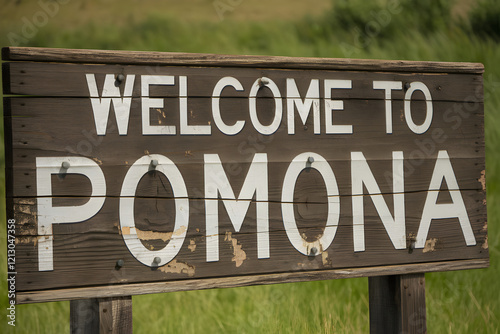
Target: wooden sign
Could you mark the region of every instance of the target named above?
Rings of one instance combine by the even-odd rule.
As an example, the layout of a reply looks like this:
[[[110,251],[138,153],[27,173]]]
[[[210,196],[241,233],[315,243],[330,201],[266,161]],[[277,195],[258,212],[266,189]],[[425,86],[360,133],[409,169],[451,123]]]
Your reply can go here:
[[[95,297],[111,297],[171,291],[323,279],[413,273],[485,267],[489,264],[485,191],[484,123],[481,64],[302,58],[19,48],[5,48],[3,70],[8,218],[15,220],[15,261],[17,301],[21,303]]]

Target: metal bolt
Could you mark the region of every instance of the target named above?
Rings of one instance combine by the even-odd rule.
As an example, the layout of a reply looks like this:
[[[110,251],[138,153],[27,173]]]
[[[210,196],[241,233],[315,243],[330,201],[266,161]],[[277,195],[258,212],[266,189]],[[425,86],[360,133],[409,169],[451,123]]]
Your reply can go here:
[[[260,85],[263,86],[269,84],[269,80],[267,78],[263,77],[260,79]]]
[[[408,90],[410,87],[411,86],[409,82],[406,82],[404,85],[405,90]]]
[[[118,261],[117,259],[116,266],[116,267],[120,268],[121,267],[124,265],[124,260],[120,259]]]
[[[317,248],[316,247],[312,247],[310,250],[310,255],[312,256],[316,255],[317,251]]]
[[[70,163],[68,161],[64,161],[63,163],[62,161],[62,168],[64,169],[68,169],[70,167]]]
[[[310,158],[309,156],[307,161],[310,165],[311,164],[314,162],[314,157],[311,156]]]
[[[157,265],[161,262],[161,258],[159,257],[155,257],[153,261],[153,263]]]
[[[408,249],[409,254],[413,254],[412,253],[415,247],[415,240],[411,240]]]
[[[122,74],[118,74],[116,78],[116,81],[119,83],[123,82],[125,78],[126,77]]]
[[[156,168],[157,167],[159,163],[158,160],[154,159],[152,159],[150,165],[154,168]]]

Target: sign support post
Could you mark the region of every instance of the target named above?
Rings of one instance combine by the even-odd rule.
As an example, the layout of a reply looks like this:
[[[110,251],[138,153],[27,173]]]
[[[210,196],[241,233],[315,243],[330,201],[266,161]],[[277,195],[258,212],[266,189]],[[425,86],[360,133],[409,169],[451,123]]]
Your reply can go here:
[[[103,298],[97,298],[77,300],[70,301],[70,331],[72,334],[109,333],[120,333],[133,334],[132,313],[132,296],[123,296],[125,297]]]
[[[416,274],[398,275],[369,277],[369,301],[370,323],[370,330],[371,334],[384,333],[426,333],[426,315],[425,292],[425,273]]]

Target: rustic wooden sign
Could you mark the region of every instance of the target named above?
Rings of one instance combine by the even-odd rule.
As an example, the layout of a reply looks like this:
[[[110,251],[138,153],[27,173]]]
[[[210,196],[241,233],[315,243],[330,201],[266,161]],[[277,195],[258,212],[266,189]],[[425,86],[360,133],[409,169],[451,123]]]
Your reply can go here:
[[[160,292],[323,279],[413,273],[487,267],[489,262],[485,192],[484,125],[481,64],[299,58],[18,48],[3,48],[3,75],[8,219],[15,219],[16,286],[18,303],[97,297],[111,297]]]

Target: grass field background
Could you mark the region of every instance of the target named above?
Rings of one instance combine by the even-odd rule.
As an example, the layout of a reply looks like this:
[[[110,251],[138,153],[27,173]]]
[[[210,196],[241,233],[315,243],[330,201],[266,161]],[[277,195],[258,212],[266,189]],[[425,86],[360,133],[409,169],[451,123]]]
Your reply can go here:
[[[500,264],[499,260],[500,218],[499,206],[500,190],[500,2],[495,0],[480,1],[460,0],[420,0],[329,1],[323,0],[306,1],[198,0],[187,1],[133,0],[66,0],[52,1],[0,0],[0,46],[15,45],[53,47],[169,51],[302,56],[481,62],[485,65],[485,128],[486,136],[489,245],[491,265],[488,269],[426,274],[427,319],[429,333],[498,333],[500,329]],[[161,294],[133,297],[134,328],[136,333],[360,333],[369,331],[367,279],[354,279]],[[1,200],[0,231],[0,288],[0,333],[69,333],[69,302],[23,305],[17,306],[17,325],[14,329],[7,325],[6,310],[7,303],[6,282],[5,200]],[[0,172],[0,186],[3,194],[4,175]],[[225,11],[215,9],[223,3]]]

